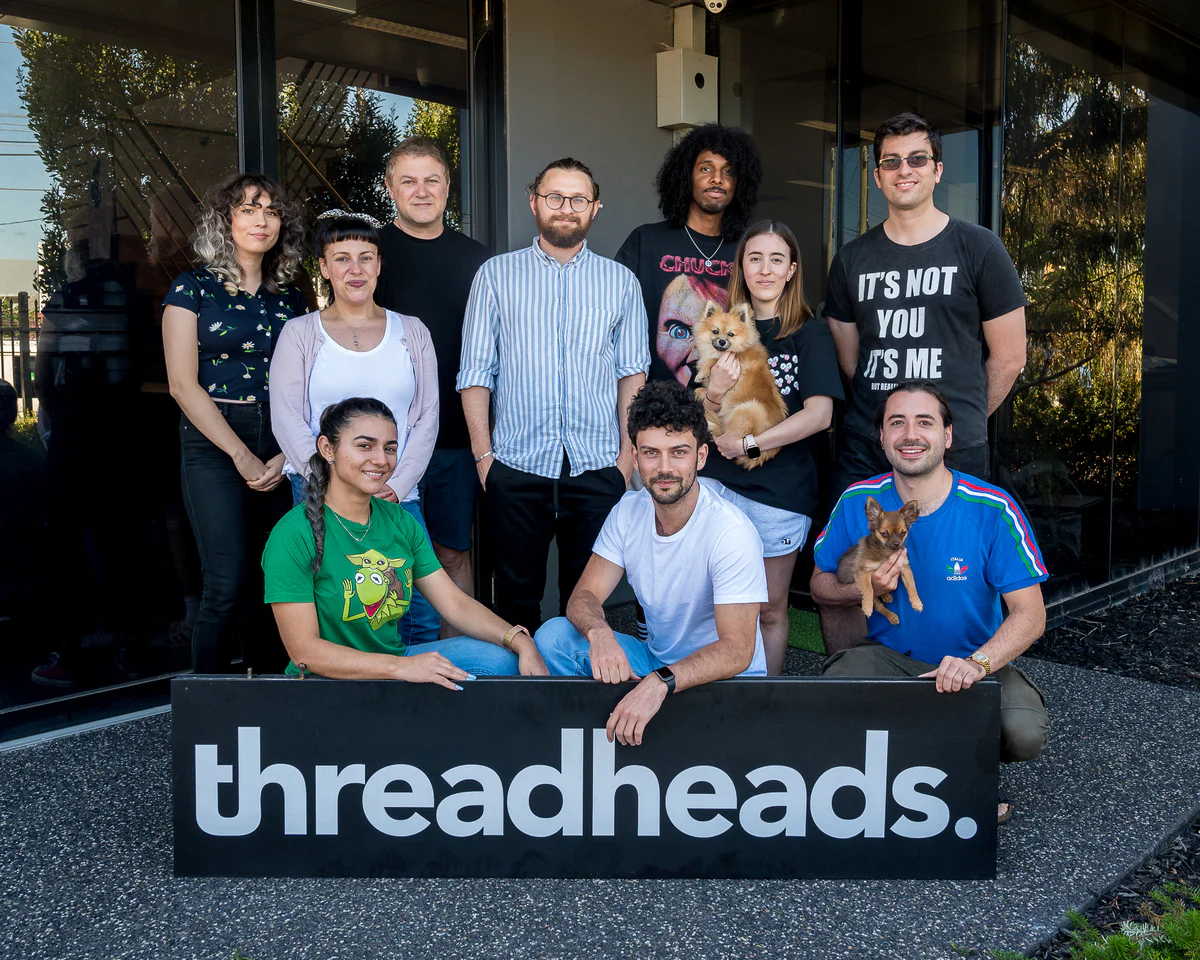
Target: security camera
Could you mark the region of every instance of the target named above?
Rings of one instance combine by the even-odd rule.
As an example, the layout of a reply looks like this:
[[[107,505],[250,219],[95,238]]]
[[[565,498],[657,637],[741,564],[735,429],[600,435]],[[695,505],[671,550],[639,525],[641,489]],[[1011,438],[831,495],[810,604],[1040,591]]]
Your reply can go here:
[[[709,13],[716,14],[721,13],[727,6],[728,0],[704,0],[704,5]]]

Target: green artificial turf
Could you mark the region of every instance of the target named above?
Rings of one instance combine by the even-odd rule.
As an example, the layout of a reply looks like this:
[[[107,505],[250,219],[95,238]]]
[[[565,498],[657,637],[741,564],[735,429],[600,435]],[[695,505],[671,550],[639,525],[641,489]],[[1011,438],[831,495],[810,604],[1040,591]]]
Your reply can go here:
[[[806,650],[825,655],[825,645],[821,634],[818,614],[814,612],[801,610],[794,608],[789,608],[789,629],[788,646]]]

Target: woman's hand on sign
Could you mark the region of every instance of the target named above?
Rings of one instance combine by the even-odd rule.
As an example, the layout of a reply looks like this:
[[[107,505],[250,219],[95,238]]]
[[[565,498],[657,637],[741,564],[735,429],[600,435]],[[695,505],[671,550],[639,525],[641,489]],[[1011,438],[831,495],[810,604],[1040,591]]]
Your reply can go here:
[[[409,682],[436,683],[452,690],[462,690],[455,681],[474,679],[470,674],[456,666],[442,654],[430,652],[401,658],[398,669],[400,678]]]
[[[624,746],[641,746],[644,731],[647,724],[657,713],[668,692],[666,684],[655,673],[646,677],[620,701],[608,719],[606,730],[608,740],[612,742],[614,738]]]

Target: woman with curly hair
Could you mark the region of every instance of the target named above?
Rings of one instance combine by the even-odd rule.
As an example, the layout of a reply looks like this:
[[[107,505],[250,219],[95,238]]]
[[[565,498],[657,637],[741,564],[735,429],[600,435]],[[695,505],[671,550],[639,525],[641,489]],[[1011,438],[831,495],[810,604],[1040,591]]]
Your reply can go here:
[[[694,357],[691,328],[705,306],[702,298],[681,315],[679,308],[690,288],[710,288],[709,298],[724,307],[724,293],[733,264],[732,249],[748,222],[756,203],[763,171],[755,143],[745,132],[713,123],[694,128],[667,153],[655,179],[663,221],[641,225],[630,234],[616,255],[616,260],[631,269],[638,278],[650,322],[651,364],[649,380],[674,379],[686,386],[691,376]]]
[[[287,487],[280,487],[285,458],[272,435],[268,402],[268,372],[274,345],[285,322],[307,311],[306,299],[291,281],[301,266],[305,229],[298,205],[289,201],[276,180],[252,174],[237,174],[218,182],[203,203],[191,245],[202,265],[177,277],[164,300],[163,339],[170,391],[181,409],[182,493],[199,552],[203,581],[201,599],[192,636],[192,669],[198,673],[228,672],[240,626],[250,647],[242,651],[246,663],[261,670],[282,666],[282,648],[261,602],[261,581],[252,576],[269,532],[290,505]]]

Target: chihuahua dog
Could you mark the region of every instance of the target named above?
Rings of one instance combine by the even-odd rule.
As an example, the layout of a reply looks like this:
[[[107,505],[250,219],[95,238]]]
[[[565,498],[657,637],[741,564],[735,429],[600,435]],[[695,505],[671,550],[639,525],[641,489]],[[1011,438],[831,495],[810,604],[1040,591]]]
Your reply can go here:
[[[694,394],[703,402],[712,367],[725,352],[736,356],[741,366],[741,373],[737,383],[723,396],[720,408],[715,414],[706,408],[706,414],[713,436],[729,432],[736,436],[757,435],[788,418],[788,409],[768,364],[768,352],[761,343],[749,304],[740,304],[724,312],[713,301],[707,301],[702,317],[692,329],[699,358],[695,382],[704,385]],[[766,463],[778,450],[768,450],[755,459],[740,455],[735,461],[746,470]]]
[[[911,524],[916,520],[919,511],[918,500],[909,501],[898,511],[885,511],[873,497],[868,497],[865,509],[869,524],[869,533],[843,554],[838,563],[837,578],[841,584],[855,583],[862,594],[862,612],[869,618],[873,609],[878,611],[893,625],[899,625],[899,617],[883,604],[892,602],[891,592],[875,596],[872,585],[872,573],[904,546]],[[918,612],[923,611],[923,605],[917,592],[910,565],[905,559],[900,571],[900,577],[906,589],[911,606]]]

